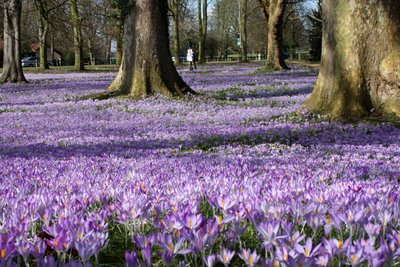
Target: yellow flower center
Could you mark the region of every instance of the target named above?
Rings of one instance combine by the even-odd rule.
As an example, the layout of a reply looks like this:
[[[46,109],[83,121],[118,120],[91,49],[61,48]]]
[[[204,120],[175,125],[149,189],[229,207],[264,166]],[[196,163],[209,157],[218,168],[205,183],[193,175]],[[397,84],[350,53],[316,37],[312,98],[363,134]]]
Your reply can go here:
[[[358,258],[357,257],[356,255],[352,255],[351,260],[352,258],[352,263],[356,263]]]
[[[7,250],[6,249],[2,249],[1,252],[1,257],[4,258],[6,257]]]
[[[249,261],[250,266],[252,266],[254,261],[253,257],[251,255]]]
[[[343,245],[343,241],[341,239],[338,243],[338,248],[341,249],[342,249]]]
[[[327,217],[328,224],[331,224],[332,221],[330,216],[328,214]]]

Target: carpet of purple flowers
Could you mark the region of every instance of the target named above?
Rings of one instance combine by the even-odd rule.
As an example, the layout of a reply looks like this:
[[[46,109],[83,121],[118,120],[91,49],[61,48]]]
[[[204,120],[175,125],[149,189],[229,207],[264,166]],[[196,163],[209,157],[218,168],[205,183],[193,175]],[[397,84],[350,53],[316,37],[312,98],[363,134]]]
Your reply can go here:
[[[256,74],[257,65],[206,65],[193,72],[180,70],[183,77],[201,96],[173,99],[157,96],[139,100],[117,98],[99,101],[83,100],[82,96],[105,91],[116,73],[27,74],[30,84],[0,85],[0,266],[88,266],[92,265],[163,266],[324,266],[350,265],[389,266],[400,262],[400,129],[388,124],[347,124],[331,123],[305,112],[295,113],[309,96],[316,79],[316,70],[295,67],[291,71],[266,74]]]

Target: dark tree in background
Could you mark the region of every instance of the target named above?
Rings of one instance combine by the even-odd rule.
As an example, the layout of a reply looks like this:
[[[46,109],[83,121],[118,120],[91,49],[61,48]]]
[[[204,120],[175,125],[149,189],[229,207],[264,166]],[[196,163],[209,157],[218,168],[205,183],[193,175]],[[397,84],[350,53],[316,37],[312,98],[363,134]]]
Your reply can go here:
[[[248,11],[248,0],[240,0],[238,5],[239,13],[239,21],[240,41],[240,47],[241,61],[244,62],[248,62],[248,31],[247,27],[248,17],[249,16]]]
[[[109,92],[116,94],[126,94],[135,97],[143,97],[157,93],[169,96],[182,96],[189,93],[195,94],[195,92],[186,84],[178,73],[172,61],[169,46],[168,17],[168,3],[164,0],[131,0],[127,2],[127,11],[124,23],[124,51],[122,63],[118,75],[108,89]]]
[[[82,18],[79,13],[78,4],[78,0],[71,0],[71,19],[73,27],[74,37],[74,43],[75,65],[75,69],[78,70],[84,70],[83,53],[83,48],[82,27]]]
[[[285,69],[289,69],[284,60],[283,53],[283,42],[282,29],[284,16],[288,1],[289,0],[257,0],[264,14],[267,23],[266,28],[268,30],[267,51],[266,66],[271,69],[277,69],[275,70]]]
[[[198,59],[199,63],[205,63],[206,61],[206,57],[205,53],[206,49],[206,41],[208,29],[207,30],[208,22],[208,0],[198,0],[198,32],[199,36]]]
[[[310,60],[314,61],[318,61],[321,59],[322,41],[322,0],[318,0],[316,9],[311,10],[310,14],[307,16],[309,20],[310,24],[310,28],[308,32],[309,36],[310,52]]]
[[[23,73],[21,61],[21,32],[20,28],[21,22],[21,18],[22,0],[4,0],[3,4],[4,12],[4,52],[3,71],[0,77],[0,82],[27,82]]]
[[[111,16],[114,20],[115,26],[115,34],[117,46],[116,53],[116,63],[117,65],[121,65],[122,60],[123,56],[123,49],[124,29],[124,25],[125,17],[127,16],[128,8],[128,1],[124,0],[112,0],[112,6],[114,11],[112,12]]]
[[[180,56],[180,28],[181,0],[170,0],[169,3],[170,6],[169,9],[172,16],[173,24],[173,54],[175,59],[175,63],[181,63]]]

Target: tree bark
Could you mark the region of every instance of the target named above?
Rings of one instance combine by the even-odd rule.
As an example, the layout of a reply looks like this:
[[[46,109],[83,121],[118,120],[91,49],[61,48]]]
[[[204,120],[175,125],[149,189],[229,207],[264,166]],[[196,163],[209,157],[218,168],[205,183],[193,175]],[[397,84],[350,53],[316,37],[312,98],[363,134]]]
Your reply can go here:
[[[95,59],[93,55],[93,49],[94,51],[92,38],[89,36],[87,36],[87,40],[88,50],[90,65],[95,65]]]
[[[347,120],[356,120],[368,114],[373,110],[379,113],[386,114],[393,113],[400,117],[400,1],[388,0],[374,0],[370,1],[356,0],[341,0],[337,1],[323,1],[323,42],[321,68],[316,85],[310,99],[306,102],[305,106],[321,113],[328,114],[334,119]]]
[[[268,33],[267,53],[266,64],[269,68],[280,70],[283,69],[289,69],[284,60],[283,55],[283,42],[282,29],[284,16],[286,8],[285,0],[271,0],[269,8]]]
[[[241,61],[244,62],[248,62],[248,58],[247,39],[247,16],[248,0],[240,0],[239,12],[240,12],[239,20],[240,20],[239,26],[240,30],[241,52]]]
[[[36,17],[37,21],[38,31],[39,34],[40,50],[39,65],[40,69],[49,69],[47,60],[48,56],[47,49],[47,38],[49,26],[49,22],[46,5],[45,1],[41,0],[35,0],[34,4],[35,4]]]
[[[124,23],[124,54],[121,66],[116,78],[108,89],[108,92],[115,94],[126,94],[138,98],[156,94],[161,94],[169,96],[182,96],[189,93],[196,94],[183,80],[178,73],[172,61],[169,46],[168,19],[167,15],[168,7],[167,1],[163,0],[132,0],[128,2],[127,13]]]
[[[289,69],[284,60],[283,55],[283,43],[282,31],[283,21],[287,3],[286,0],[257,0],[262,10],[266,20],[268,32],[267,48],[266,65],[269,69],[280,70],[285,69]]]
[[[206,59],[205,54],[205,45],[207,34],[208,16],[207,11],[208,7],[208,3],[207,0],[198,0],[198,4],[199,34],[199,43],[198,56],[198,60],[200,64],[205,63]]]
[[[25,77],[23,73],[21,61],[21,41],[20,36],[21,34],[20,27],[22,0],[5,0],[3,5],[4,11],[4,50],[3,71],[0,77],[0,83],[9,82],[27,82]]]
[[[74,44],[75,64],[75,69],[80,71],[84,70],[83,53],[83,43],[82,38],[81,19],[79,15],[78,6],[78,0],[71,0],[71,15],[73,27],[74,35]]]
[[[50,53],[51,61],[54,67],[55,66],[58,64],[55,62],[54,40],[54,32],[52,28],[50,30]]]
[[[180,62],[181,64],[180,55],[180,3],[181,5],[180,0],[172,0],[171,9],[172,9],[173,23],[174,24],[173,29],[173,43],[174,53],[175,63],[179,64]]]
[[[105,46],[106,47],[105,56],[107,64],[111,64],[111,41],[112,41],[110,37],[108,36],[110,35],[106,35]]]
[[[117,42],[116,59],[116,65],[119,66],[121,65],[123,58],[123,50],[124,44],[123,46],[124,39],[124,35],[123,31],[120,26],[117,31]]]

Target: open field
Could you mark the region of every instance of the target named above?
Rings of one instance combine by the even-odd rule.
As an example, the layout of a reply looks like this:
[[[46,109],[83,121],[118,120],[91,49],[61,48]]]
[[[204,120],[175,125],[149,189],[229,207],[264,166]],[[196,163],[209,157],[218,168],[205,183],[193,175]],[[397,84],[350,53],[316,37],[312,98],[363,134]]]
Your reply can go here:
[[[0,90],[0,266],[58,266],[80,266],[77,262],[102,266],[134,266],[139,262],[144,266],[214,266],[312,266],[363,265],[378,266],[400,264],[400,129],[387,123],[370,123],[348,124],[332,123],[300,109],[316,82],[317,69],[295,66],[291,71],[266,74],[255,74],[259,64],[208,64],[191,73],[183,67],[179,70],[186,82],[202,95],[180,99],[171,99],[159,96],[138,100],[119,98],[100,101],[82,100],[81,96],[103,92],[115,77],[115,72],[59,73],[26,73],[29,84],[3,84]]]

